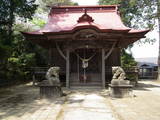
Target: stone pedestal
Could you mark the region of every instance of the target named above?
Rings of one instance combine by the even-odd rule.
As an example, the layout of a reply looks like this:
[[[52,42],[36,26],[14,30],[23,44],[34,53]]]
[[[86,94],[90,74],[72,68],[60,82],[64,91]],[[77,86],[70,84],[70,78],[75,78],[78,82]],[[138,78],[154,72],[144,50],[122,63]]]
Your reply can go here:
[[[127,97],[131,97],[132,96],[132,92],[133,86],[131,85],[115,85],[109,84],[109,88],[110,96],[114,98],[120,98]]]
[[[61,85],[57,83],[55,84],[56,83],[52,84],[47,80],[45,80],[38,84],[39,88],[40,86],[40,98],[50,98],[57,97],[61,97],[63,93],[61,87]]]
[[[119,98],[128,97],[132,96],[132,91],[133,85],[130,85],[130,81],[128,80],[126,80],[126,75],[123,69],[119,66],[114,66],[116,67],[112,67],[112,71],[113,75],[112,80],[110,85],[109,83],[109,88],[110,96],[115,98]]]

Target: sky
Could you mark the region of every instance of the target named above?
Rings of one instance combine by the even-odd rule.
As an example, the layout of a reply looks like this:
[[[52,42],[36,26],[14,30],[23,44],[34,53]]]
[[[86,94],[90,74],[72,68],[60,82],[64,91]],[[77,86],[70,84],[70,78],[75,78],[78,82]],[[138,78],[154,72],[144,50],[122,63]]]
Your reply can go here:
[[[154,57],[158,57],[158,42],[159,44],[158,37],[158,32],[159,31],[155,30],[151,32],[149,32],[146,36],[149,38],[155,38],[156,40],[157,41],[153,44],[146,43],[144,44],[138,44],[136,41],[132,49],[131,50],[134,57],[135,58],[143,58]],[[71,0],[75,2],[76,2],[80,5],[97,5],[98,0]]]
[[[137,58],[141,58],[154,57],[158,57],[159,40],[158,34],[158,30],[154,29],[156,30],[150,32],[145,36],[148,38],[154,38],[157,40],[152,44],[147,43],[143,44],[137,44],[137,42],[136,42],[131,50],[133,54],[134,57]]]

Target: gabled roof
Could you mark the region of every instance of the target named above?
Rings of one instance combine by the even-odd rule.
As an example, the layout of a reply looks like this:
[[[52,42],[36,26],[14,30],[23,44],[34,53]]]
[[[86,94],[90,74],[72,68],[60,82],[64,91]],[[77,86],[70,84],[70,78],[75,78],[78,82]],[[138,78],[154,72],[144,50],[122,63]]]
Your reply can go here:
[[[117,5],[105,5],[103,6],[68,6],[52,7],[48,17],[48,21],[46,25],[41,29],[33,32],[23,32],[27,39],[28,38],[36,36],[36,37],[40,36],[45,39],[46,39],[47,35],[63,34],[67,33],[71,34],[80,29],[88,28],[92,28],[99,32],[104,33],[120,33],[124,34],[125,32],[125,37],[129,37],[130,41],[127,44],[127,45],[132,43],[140,38],[144,37],[144,35],[150,30],[136,30],[126,27],[123,23],[120,17]],[[137,37],[131,40],[131,38],[135,37],[136,33],[139,36]]]

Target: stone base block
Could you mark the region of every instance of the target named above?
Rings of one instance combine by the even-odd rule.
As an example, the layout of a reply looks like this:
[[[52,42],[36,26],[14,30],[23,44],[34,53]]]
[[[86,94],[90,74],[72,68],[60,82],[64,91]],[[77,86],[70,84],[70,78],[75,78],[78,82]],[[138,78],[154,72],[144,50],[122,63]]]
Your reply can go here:
[[[133,86],[131,85],[113,85],[109,84],[109,88],[110,96],[114,98],[120,98],[127,97],[131,97],[132,96],[132,92]]]
[[[57,86],[40,86],[40,98],[50,98],[57,97],[61,97],[63,93],[61,87]]]
[[[62,86],[58,83],[52,84],[47,80],[45,80],[38,84],[39,88],[40,86],[40,98],[50,98],[57,97],[61,97],[63,94],[61,87]]]

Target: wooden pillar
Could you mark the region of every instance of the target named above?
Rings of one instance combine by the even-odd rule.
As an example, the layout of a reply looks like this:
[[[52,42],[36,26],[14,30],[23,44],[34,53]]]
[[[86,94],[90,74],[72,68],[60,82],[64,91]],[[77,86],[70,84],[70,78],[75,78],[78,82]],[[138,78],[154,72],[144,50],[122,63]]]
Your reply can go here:
[[[117,51],[118,60],[117,65],[118,66],[122,66],[121,59],[121,54],[122,56],[121,49],[122,48],[116,48],[118,49],[113,49]]]
[[[66,53],[66,87],[69,88],[70,86],[69,85],[70,71],[70,52],[67,48]]]
[[[52,48],[50,47],[48,51],[49,57],[48,66],[51,66],[52,64]]]
[[[106,83],[105,78],[105,49],[102,49],[102,86],[105,90],[105,81]]]

